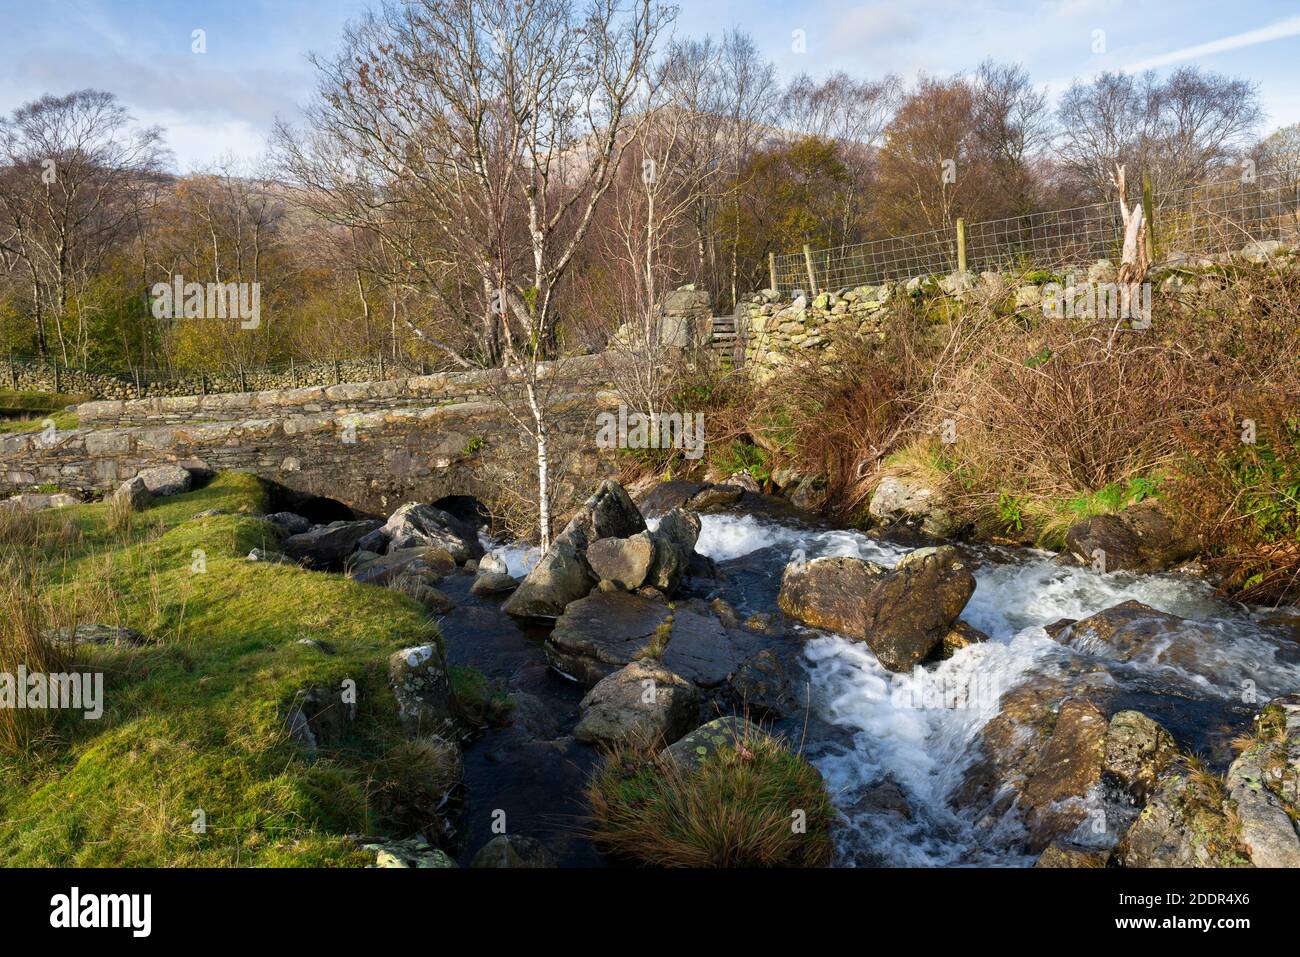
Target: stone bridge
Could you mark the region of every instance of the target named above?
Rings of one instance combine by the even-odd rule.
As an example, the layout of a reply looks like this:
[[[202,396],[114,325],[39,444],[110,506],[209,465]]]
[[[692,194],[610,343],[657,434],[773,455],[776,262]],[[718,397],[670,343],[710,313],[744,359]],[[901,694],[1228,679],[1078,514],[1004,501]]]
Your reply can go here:
[[[448,495],[473,495],[491,502],[506,487],[527,498],[535,466],[530,441],[508,411],[525,416],[519,377],[501,369],[425,376],[398,380],[258,392],[91,402],[78,407],[80,429],[0,436],[0,496],[48,485],[83,493],[106,493],[144,468],[173,462],[201,472],[238,471],[255,473],[303,497],[333,499],[364,515],[383,515],[407,501],[434,501]],[[564,484],[557,501],[586,494],[596,481],[616,471],[612,453],[596,449],[596,414],[619,404],[600,356],[571,359],[547,370],[545,390],[552,413],[551,430],[555,472]]]

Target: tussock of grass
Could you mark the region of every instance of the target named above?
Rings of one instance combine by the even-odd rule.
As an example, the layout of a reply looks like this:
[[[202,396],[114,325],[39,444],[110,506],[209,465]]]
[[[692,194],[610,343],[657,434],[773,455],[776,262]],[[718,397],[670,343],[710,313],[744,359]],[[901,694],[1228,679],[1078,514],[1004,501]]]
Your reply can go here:
[[[831,854],[830,824],[834,815],[819,774],[799,756],[788,751],[781,742],[765,735],[754,735],[734,746],[723,746],[693,771],[685,772],[650,749],[628,746],[612,750],[586,789],[592,815],[592,840],[615,856],[651,866],[676,867],[806,867],[827,865]],[[803,833],[794,825],[798,818],[807,823]]]
[[[383,830],[370,798],[384,783],[373,775],[373,762],[402,739],[384,671],[388,654],[402,647],[439,640],[435,627],[417,605],[396,592],[290,566],[245,561],[251,547],[275,547],[276,532],[255,515],[266,506],[263,484],[249,475],[221,475],[204,489],[160,500],[127,529],[110,530],[104,502],[61,510],[40,535],[33,579],[15,602],[76,610],[76,620],[131,626],[155,641],[140,648],[78,647],[73,668],[105,672],[105,714],[97,722],[61,715],[55,735],[30,748],[0,752],[0,864],[36,866],[339,865],[365,863],[343,835]],[[347,739],[310,756],[288,740],[284,718],[295,691],[308,686],[339,687],[346,678],[358,684],[357,718]],[[317,638],[335,649],[331,656],[297,641]],[[233,513],[194,521],[194,514],[214,507]],[[192,828],[199,810],[206,816],[206,832]],[[17,550],[0,538],[0,556]]]

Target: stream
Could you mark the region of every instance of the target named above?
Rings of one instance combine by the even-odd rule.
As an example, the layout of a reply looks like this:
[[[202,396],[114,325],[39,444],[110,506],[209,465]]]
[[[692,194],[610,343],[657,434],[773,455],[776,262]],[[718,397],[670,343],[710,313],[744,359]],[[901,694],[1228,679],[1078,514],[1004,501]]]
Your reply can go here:
[[[822,772],[838,814],[836,865],[845,866],[1024,866],[1032,864],[1014,808],[989,818],[953,802],[979,754],[978,733],[998,713],[1007,692],[1033,682],[1084,681],[1104,699],[1109,712],[1133,708],[1164,724],[1181,747],[1221,774],[1233,757],[1228,741],[1250,726],[1258,707],[1276,695],[1300,690],[1300,642],[1294,632],[1264,622],[1265,611],[1218,602],[1204,581],[1180,574],[1107,574],[1063,564],[1050,552],[964,546],[978,585],[961,618],[991,638],[901,676],[884,670],[866,644],[793,624],[786,630],[803,644],[793,679],[806,710],[774,726]],[[491,836],[492,813],[504,810],[510,830],[541,839],[563,867],[606,864],[582,834],[582,787],[598,756],[570,737],[584,689],[548,668],[541,648],[547,630],[521,627],[499,610],[499,602],[469,595],[470,576],[455,576],[441,586],[460,604],[441,621],[450,664],[474,665],[517,697],[513,727],[490,730],[467,749],[463,828],[467,857]],[[716,563],[717,577],[684,584],[688,596],[724,599],[745,616],[776,611],[781,572],[791,557],[854,556],[891,567],[915,545],[807,523],[793,515],[727,513],[704,516],[696,551]],[[1081,619],[1131,599],[1189,620],[1124,659],[1102,642],[1057,642],[1044,629],[1060,619]],[[536,560],[535,549],[493,545],[518,577]],[[1107,795],[1089,794],[1099,813],[1122,821],[1124,810],[1105,806]],[[1115,835],[1079,832],[1079,843],[1114,843]]]

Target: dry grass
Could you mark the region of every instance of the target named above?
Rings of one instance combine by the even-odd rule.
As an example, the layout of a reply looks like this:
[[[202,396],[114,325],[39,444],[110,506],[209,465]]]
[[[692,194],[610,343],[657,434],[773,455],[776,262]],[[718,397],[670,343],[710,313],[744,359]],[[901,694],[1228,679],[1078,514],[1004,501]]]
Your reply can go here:
[[[69,664],[67,652],[44,637],[49,628],[59,626],[53,609],[43,598],[38,574],[33,566],[15,561],[0,562],[0,672],[16,677],[20,666],[30,673],[66,672]],[[32,710],[0,707],[0,751],[11,754],[23,752],[52,735],[56,713],[49,710]],[[15,695],[25,695],[25,688],[15,687]]]
[[[664,867],[806,867],[827,865],[831,855],[830,825],[834,815],[819,774],[778,740],[759,733],[718,751],[696,770],[686,773],[651,749],[628,745],[611,752],[586,789],[592,815],[591,837],[601,848],[619,858],[646,865]],[[807,823],[803,830],[795,825],[796,819]]]

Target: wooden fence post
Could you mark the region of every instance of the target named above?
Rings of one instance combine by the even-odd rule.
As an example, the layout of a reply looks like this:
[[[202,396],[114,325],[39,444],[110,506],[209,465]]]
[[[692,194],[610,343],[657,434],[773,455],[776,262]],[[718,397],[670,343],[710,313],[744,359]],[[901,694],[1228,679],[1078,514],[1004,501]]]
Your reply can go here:
[[[1149,177],[1145,172],[1143,176],[1142,201],[1144,216],[1147,227],[1147,252],[1150,263],[1154,263],[1156,259],[1156,239],[1155,232],[1153,187]]]
[[[341,369],[339,360],[336,358],[333,362],[334,367],[335,383],[340,385],[341,381]]]
[[[57,394],[61,393],[61,378],[60,367],[56,358],[53,363],[54,373],[54,392]]]
[[[777,277],[776,262],[775,252],[769,252],[769,266],[770,288],[774,291],[779,292]]]
[[[957,261],[957,270],[960,275],[965,275],[967,271],[966,248],[966,239],[964,219],[959,217],[956,221]]]
[[[809,244],[804,244],[803,248],[805,260],[810,287],[810,294],[814,296],[818,294],[817,283],[813,264],[811,248]]]

